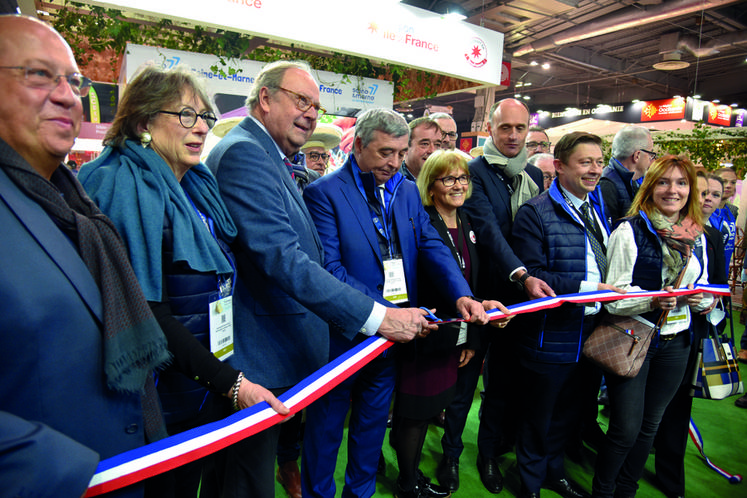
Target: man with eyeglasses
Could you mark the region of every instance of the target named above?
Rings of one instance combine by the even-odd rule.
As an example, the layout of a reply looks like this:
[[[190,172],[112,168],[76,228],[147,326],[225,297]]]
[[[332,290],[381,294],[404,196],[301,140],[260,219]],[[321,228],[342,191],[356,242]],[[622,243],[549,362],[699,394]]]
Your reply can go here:
[[[306,62],[278,61],[266,65],[258,75],[247,99],[248,116],[232,129],[211,151],[206,162],[216,177],[222,197],[237,226],[238,233],[234,243],[239,278],[234,296],[235,350],[230,363],[278,395],[327,363],[329,355],[330,324],[335,333],[351,338],[357,334],[372,335],[377,332],[394,341],[405,342],[434,327],[426,322],[423,311],[416,308],[388,308],[362,292],[340,281],[323,268],[324,256],[322,242],[294,180],[293,163],[301,147],[309,140],[324,109],[319,105],[319,88]],[[274,497],[274,466],[280,427],[275,425],[226,449],[227,470],[224,488],[226,496]]]
[[[657,157],[657,153],[653,152],[653,143],[650,131],[644,127],[633,125],[626,125],[618,131],[613,139],[609,164],[604,169],[599,184],[605,204],[609,223],[612,228],[620,218],[626,216],[631,203],[649,167]]]
[[[343,167],[313,183],[304,192],[304,198],[321,237],[324,248],[324,266],[338,278],[371,296],[388,309],[395,309],[399,306],[429,305],[418,300],[418,272],[425,272],[436,282],[453,310],[438,310],[443,313],[460,313],[467,321],[484,323],[488,320],[481,304],[470,297],[472,293],[450,251],[432,225],[423,207],[417,187],[399,172],[399,166],[408,149],[408,125],[403,117],[389,109],[371,109],[362,114],[356,123],[353,151]],[[308,408],[302,460],[303,496],[307,498],[335,498],[334,474],[346,416],[350,410],[348,459],[342,496],[371,497],[376,491],[376,474],[395,381],[395,363],[391,354],[386,351]],[[450,492],[419,478],[412,471],[409,482],[398,481],[397,497],[446,498]],[[336,357],[368,338],[365,334],[348,335],[330,334],[330,353]],[[400,468],[400,478],[406,474]]]
[[[0,492],[4,496],[83,496],[99,461],[142,446],[147,436],[160,435],[158,410],[143,410],[144,402],[157,403],[152,374],[168,360],[165,338],[152,315],[128,262],[125,246],[106,217],[86,195],[71,171],[63,163],[80,129],[83,113],[81,98],[87,94],[90,82],[80,73],[69,45],[53,28],[34,18],[6,14],[0,17],[0,224],[3,233],[0,248],[0,361],[3,379],[0,388]],[[143,497],[142,485],[133,485],[122,492],[125,497]],[[143,394],[149,383],[152,395]]]
[[[444,112],[439,112],[428,115],[430,118],[437,122],[443,133],[441,144],[441,150],[454,150],[456,147],[456,141],[458,136],[456,123],[452,116]]]
[[[536,154],[545,153],[549,153],[551,144],[548,136],[544,128],[537,126],[531,126],[527,135],[526,142],[527,157],[530,158]]]
[[[528,159],[528,163],[537,167],[542,171],[543,178],[544,190],[548,190],[553,181],[556,177],[554,162],[554,155],[547,153],[538,153],[533,155]]]
[[[342,136],[342,129],[336,125],[325,123],[319,123],[309,140],[302,146],[301,151],[305,154],[307,168],[316,172],[321,176],[325,174],[330,156],[330,151],[339,146]]]
[[[409,180],[416,182],[420,171],[426,159],[435,151],[440,149],[443,133],[437,122],[429,117],[421,117],[414,120],[409,123],[410,134],[407,153],[401,167],[401,173]]]

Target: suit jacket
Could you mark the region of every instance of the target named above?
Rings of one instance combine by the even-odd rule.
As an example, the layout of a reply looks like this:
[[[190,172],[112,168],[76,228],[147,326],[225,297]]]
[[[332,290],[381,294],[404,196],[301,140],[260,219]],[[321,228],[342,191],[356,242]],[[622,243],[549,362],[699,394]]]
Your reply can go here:
[[[325,258],[325,267],[332,275],[358,289],[387,306],[395,306],[383,298],[384,273],[383,260],[379,247],[377,232],[366,200],[357,186],[353,172],[352,154],[343,167],[309,185],[304,192],[304,198],[324,244]],[[430,305],[420,301],[417,291],[418,267],[425,268],[429,275],[437,284],[442,295],[453,304],[460,297],[473,295],[452,255],[432,225],[423,208],[416,184],[405,180],[399,173],[387,185],[395,185],[389,207],[393,211],[394,227],[402,256],[410,306]]]
[[[103,363],[102,302],[98,287],[74,246],[39,205],[20,191],[0,168],[0,226],[4,227],[0,248],[0,338],[0,411],[19,418],[3,415],[0,419],[0,448],[6,447],[7,436],[13,432],[14,446],[9,454],[0,449],[0,469],[41,464],[29,461],[35,450],[56,463],[45,471],[53,471],[56,478],[69,471],[69,488],[55,490],[45,478],[35,479],[33,472],[26,475],[25,490],[38,489],[39,495],[80,496],[86,488],[99,458],[106,458],[143,445],[145,441],[140,397],[134,394],[110,391],[106,386]],[[0,489],[16,496],[18,473],[0,471]],[[0,157],[0,161],[9,162],[19,158]],[[143,495],[141,490],[132,490],[133,496]],[[38,431],[33,429],[34,424],[45,424]],[[23,438],[30,446],[17,444]]]
[[[506,293],[505,285],[499,284],[507,282],[511,272],[517,268],[523,266],[522,262],[514,253],[507,241],[510,239],[513,220],[510,203],[510,195],[504,183],[494,171],[493,167],[481,156],[469,162],[469,169],[472,180],[473,189],[471,197],[465,202],[464,207],[471,217],[481,244],[490,251],[488,255],[491,266],[490,280],[499,286],[486,290],[492,298],[496,296],[505,301],[513,302]],[[542,191],[544,185],[541,169],[528,164],[525,170]]]
[[[324,250],[310,215],[286,167],[274,141],[255,121],[247,117],[227,134],[210,153],[206,163],[216,176],[222,197],[238,229],[238,234],[233,247],[239,275],[234,295],[234,355],[227,361],[242,370],[249,379],[270,389],[292,386],[328,362],[329,348],[328,321],[348,337],[353,337],[365,323],[373,308],[374,301],[333,277],[323,268]]]

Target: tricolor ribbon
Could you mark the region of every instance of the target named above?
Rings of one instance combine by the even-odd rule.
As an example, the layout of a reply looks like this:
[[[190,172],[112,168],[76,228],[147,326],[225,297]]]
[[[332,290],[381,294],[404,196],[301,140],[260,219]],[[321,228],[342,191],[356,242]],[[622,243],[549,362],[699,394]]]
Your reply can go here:
[[[732,484],[739,484],[742,480],[742,476],[738,474],[731,474],[725,470],[715,465],[706,455],[704,449],[704,445],[702,437],[697,427],[691,417],[689,424],[689,435],[702,456],[709,467],[725,478]]]
[[[189,430],[102,461],[98,465],[85,496],[96,496],[117,490],[206,456],[265,429],[298,412],[327,393],[392,345],[391,341],[379,336],[372,336],[326,365],[278,397],[290,411],[285,417],[278,414],[264,401],[227,417],[222,420]],[[612,291],[598,291],[550,297],[529,301],[507,307],[511,315],[533,312],[558,307],[565,303],[583,304],[593,302],[604,302],[630,298],[686,295],[703,292],[724,296],[730,295],[728,285],[706,285],[688,289],[678,289],[672,292],[660,291],[641,291],[619,294]],[[497,309],[487,312],[491,320],[502,318],[507,315]]]

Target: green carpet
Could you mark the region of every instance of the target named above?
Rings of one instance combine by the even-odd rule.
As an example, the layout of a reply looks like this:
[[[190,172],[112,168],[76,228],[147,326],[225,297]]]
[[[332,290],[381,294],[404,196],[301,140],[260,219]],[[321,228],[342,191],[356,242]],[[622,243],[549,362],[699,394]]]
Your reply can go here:
[[[693,409],[693,418],[703,437],[705,452],[714,464],[733,474],[739,474],[747,477],[747,409],[734,406],[735,396],[719,401],[695,399]],[[686,497],[747,497],[747,482],[732,484],[707,466],[692,442],[689,439],[686,460]],[[465,449],[460,460],[460,488],[453,496],[492,496],[482,485],[475,465],[477,454],[476,436],[478,427],[479,387],[476,393],[463,438]],[[426,440],[420,467],[423,472],[434,480],[437,465],[441,458],[440,440],[443,430],[431,424]],[[383,450],[387,465],[386,475],[378,477],[376,496],[392,497],[398,472],[395,451],[385,442]],[[567,476],[582,485],[587,491],[591,490],[594,452],[588,449],[586,461],[581,464],[566,460]],[[519,481],[516,469],[515,456],[511,453],[500,463],[506,486],[499,496],[506,498],[517,496]],[[644,498],[665,496],[654,486],[654,459],[652,455],[647,464],[637,497]],[[335,477],[337,484],[337,497],[341,496],[347,454],[344,442],[339,454]],[[743,325],[735,324],[735,332],[737,344],[744,330]],[[276,494],[279,498],[287,495],[280,485],[276,483]],[[606,431],[607,419],[600,411],[599,423]],[[558,497],[556,493],[543,489],[543,497]],[[743,378],[747,370],[743,367]]]

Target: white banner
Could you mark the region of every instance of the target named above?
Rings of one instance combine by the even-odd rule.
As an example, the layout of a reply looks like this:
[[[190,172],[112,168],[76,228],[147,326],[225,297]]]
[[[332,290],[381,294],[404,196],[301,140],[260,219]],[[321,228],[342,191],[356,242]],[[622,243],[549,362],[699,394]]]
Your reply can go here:
[[[217,115],[221,118],[247,115],[243,104],[258,73],[266,63],[246,60],[235,60],[227,61],[228,67],[222,66],[217,56],[131,44],[128,44],[124,62],[120,76],[120,83],[127,83],[141,65],[151,63],[167,69],[179,65],[184,65],[200,75],[207,81],[208,90],[213,98]],[[353,116],[360,110],[371,108],[393,108],[393,84],[389,81],[367,78],[352,77],[348,81],[341,75],[324,71],[312,71],[319,85],[321,105],[331,114],[342,116]],[[215,65],[224,70],[225,76],[211,70]],[[228,76],[229,67],[238,71]]]
[[[208,27],[219,28],[268,38],[286,43],[299,42],[305,46],[326,49],[394,63],[489,85],[500,85],[503,38],[501,33],[410,6],[387,2],[353,2],[349,0],[130,0],[107,1],[85,0],[86,3],[137,12]]]

